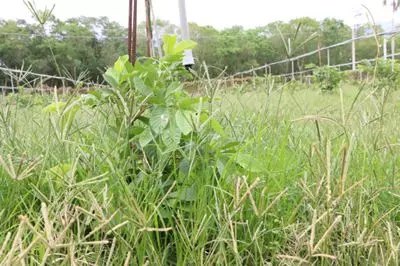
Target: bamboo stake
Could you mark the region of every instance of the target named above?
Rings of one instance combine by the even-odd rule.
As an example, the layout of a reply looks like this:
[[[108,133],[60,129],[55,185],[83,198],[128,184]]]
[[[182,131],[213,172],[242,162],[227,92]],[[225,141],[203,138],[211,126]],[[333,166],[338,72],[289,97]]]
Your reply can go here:
[[[150,0],[145,0],[146,12],[146,26],[147,44],[147,52],[146,56],[149,57],[153,56],[152,51],[152,42],[153,38],[151,22],[151,5]]]

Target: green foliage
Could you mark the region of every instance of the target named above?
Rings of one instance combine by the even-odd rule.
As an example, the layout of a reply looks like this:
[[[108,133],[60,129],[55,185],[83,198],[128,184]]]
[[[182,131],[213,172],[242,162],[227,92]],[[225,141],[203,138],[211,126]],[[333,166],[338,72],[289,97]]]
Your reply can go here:
[[[50,103],[52,100],[50,96],[46,97],[47,96],[38,97],[35,94],[23,93],[21,88],[18,93],[11,93],[6,96],[5,99],[6,103],[12,105],[17,105],[21,107],[35,107],[33,106],[43,107]]]
[[[147,102],[145,113],[131,125],[119,122],[134,106],[122,104],[127,109],[119,111],[119,102],[124,97],[133,101],[143,95],[152,95],[153,89],[146,84],[148,73],[137,70],[126,82],[133,82],[132,97],[122,86],[72,98],[54,95],[55,102],[43,111],[37,106],[9,105],[3,100],[0,104],[0,207],[0,241],[2,245],[1,264],[69,264],[150,265],[291,265],[295,264],[314,265],[398,265],[400,236],[399,232],[398,173],[396,169],[399,125],[398,92],[392,92],[390,101],[378,100],[367,91],[344,84],[343,94],[322,95],[313,90],[286,91],[280,84],[268,90],[261,84],[257,90],[244,93],[226,91],[212,107],[206,98],[195,104],[183,94],[178,97],[175,120],[180,131],[180,145],[168,148],[178,135],[171,131],[168,138],[163,137],[173,118],[163,121],[162,114],[173,108],[166,104]],[[60,134],[62,117],[77,103],[79,108],[65,134]],[[141,135],[140,126],[152,133],[147,144],[142,149],[135,136]],[[154,139],[150,120],[152,116],[160,134]],[[113,82],[121,82],[126,76],[112,72]],[[115,67],[122,72],[131,66],[124,64],[124,58]],[[203,115],[189,118],[191,105]],[[170,82],[162,81],[167,85],[178,82],[172,74]],[[161,73],[158,62],[152,61]],[[220,109],[216,114],[210,109]],[[192,127],[199,124],[202,128]]]
[[[271,76],[254,80],[252,90],[217,93],[215,97],[190,97],[182,88],[181,77],[188,74],[181,64],[183,50],[195,47],[193,42],[176,43],[174,35],[164,39],[165,57],[158,59],[140,58],[134,67],[124,55],[103,75],[109,85],[85,95],[60,96],[55,93],[53,102],[45,107],[29,103],[36,102],[34,95],[9,95],[12,102],[0,101],[0,243],[0,264],[11,265],[49,264],[162,265],[332,265],[399,265],[400,227],[398,164],[398,139],[400,112],[398,106],[399,92],[393,92],[390,102],[385,92],[377,91],[379,102],[362,88],[346,87],[342,94],[321,95],[312,90],[288,91]],[[230,38],[227,59],[250,63],[266,42],[255,45],[257,53],[237,47],[246,41]],[[82,30],[83,19],[69,24],[71,32]],[[84,63],[87,54],[81,46],[78,55],[64,59],[73,61],[79,57]],[[261,31],[249,34],[254,42],[266,40]],[[63,51],[62,41],[52,40],[67,57],[73,50]],[[76,46],[88,45],[87,50],[93,48],[85,40]],[[248,31],[241,29],[238,36],[248,36]],[[36,96],[46,103],[48,96]],[[5,45],[12,49],[12,42]],[[220,102],[212,101],[221,96]],[[24,49],[23,41],[18,48]]]
[[[100,90],[92,95],[96,97],[97,101],[96,105],[103,103],[110,102],[116,105],[118,111],[116,116],[119,123],[115,127],[119,129],[123,124],[128,127],[136,126],[135,122],[141,121],[140,126],[136,127],[136,131],[143,132],[132,139],[139,140],[140,148],[144,148],[153,140],[162,140],[161,143],[165,145],[172,144],[169,148],[178,146],[183,135],[187,135],[193,131],[195,126],[192,122],[198,120],[196,117],[202,114],[203,110],[198,111],[197,106],[203,99],[199,98],[193,99],[188,97],[184,91],[178,79],[181,75],[186,74],[186,70],[183,68],[181,63],[183,51],[187,49],[193,49],[196,44],[191,41],[184,41],[180,43],[176,43],[176,36],[165,35],[164,40],[164,51],[165,55],[161,60],[157,61],[149,58],[141,62],[139,61],[133,66],[130,64],[128,56],[119,57],[113,68],[109,68],[104,75],[105,80],[112,86],[112,88]]]
[[[236,142],[228,138],[225,130],[210,111],[213,103],[206,97],[191,97],[184,91],[180,81],[181,77],[188,74],[182,63],[184,50],[195,48],[196,43],[192,41],[184,41],[177,43],[176,36],[165,35],[164,40],[164,57],[159,60],[145,58],[137,61],[134,66],[129,61],[128,56],[122,56],[115,62],[114,66],[106,71],[104,78],[111,87],[97,90],[75,100],[70,104],[80,103],[91,108],[105,108],[112,111],[112,119],[109,124],[117,137],[126,140],[120,158],[125,160],[132,157],[136,158],[136,165],[143,171],[161,167],[162,176],[164,181],[172,177],[176,178],[181,175],[190,175],[190,171],[177,171],[176,165],[186,165],[194,144],[198,153],[209,158],[207,163],[210,168],[214,167],[221,175],[230,173],[241,167],[244,172],[262,172],[262,165],[252,158],[251,154],[239,150]],[[70,126],[63,117],[73,120],[75,113],[65,113],[69,105],[61,101],[46,108],[62,115],[61,122],[62,127]],[[191,166],[192,171],[201,168],[206,162],[202,159],[193,159]],[[109,112],[104,113],[105,119],[110,120]],[[139,171],[138,167],[133,172]]]
[[[79,77],[80,73],[87,72],[89,80],[101,83],[103,79],[102,73],[104,69],[112,65],[119,56],[126,53],[126,43],[122,40],[126,38],[126,28],[104,17],[95,18],[89,17],[72,18],[63,21],[52,16],[48,16],[45,30],[42,25],[33,24],[20,20],[0,20],[0,60],[10,68],[20,68],[24,64],[32,67],[32,72],[54,75],[64,75],[64,71],[74,78]],[[194,51],[194,55],[197,59],[196,70],[201,73],[203,60],[209,66],[208,71],[211,77],[216,77],[222,73],[231,74],[269,63],[315,50],[320,46],[325,46],[340,42],[351,38],[351,28],[340,20],[328,19],[321,21],[305,17],[292,20],[288,22],[274,22],[264,26],[251,29],[236,27],[218,30],[210,26],[205,27],[194,24],[190,25],[193,38],[198,44]],[[372,58],[376,56],[376,44],[374,40],[366,40],[357,44],[357,53],[360,57],[365,56]],[[351,50],[345,46],[331,50],[330,57],[331,64],[339,64],[347,61],[351,55]],[[318,64],[326,64],[326,56],[315,55],[300,60],[296,63],[295,70],[302,70],[305,65],[311,63]],[[138,28],[138,53],[139,57],[145,54],[146,45],[145,23],[141,23]],[[173,34],[179,30],[177,26],[164,21],[156,21],[158,31]],[[288,73],[290,65],[272,67],[272,74]],[[53,80],[48,80],[50,86],[62,84]],[[160,43],[161,48],[165,45]]]
[[[77,101],[69,102],[58,101],[49,105],[42,109],[42,113],[48,114],[54,127],[57,129],[56,132],[59,133],[59,138],[62,139],[66,138],[71,132],[73,123],[78,112],[81,108]]]
[[[372,79],[374,86],[381,88],[397,88],[400,81],[400,63],[397,61],[378,59],[373,63],[365,61],[357,67],[363,73],[367,73]]]
[[[338,88],[339,85],[342,80],[343,76],[343,74],[337,69],[332,67],[326,66],[322,66],[324,67],[318,67],[313,70],[313,79],[317,86],[317,87],[323,91],[332,91]]]
[[[306,83],[300,80],[292,80],[285,84],[285,85],[289,91],[294,92],[300,90],[308,89],[310,87]]]
[[[32,24],[22,20],[15,21],[9,20],[0,20],[0,59],[7,67],[21,69],[22,65],[31,66],[31,72],[60,76],[59,75],[65,76],[67,72],[74,80],[78,79],[81,73],[87,73],[87,79],[97,82],[103,82],[102,75],[105,67],[112,65],[119,55],[126,53],[126,45],[123,41],[125,34],[125,29],[116,22],[112,22],[107,18],[89,18],[83,17],[62,21],[50,16],[45,28],[40,25]],[[60,81],[51,80],[45,81],[49,86],[62,85]],[[2,83],[7,82],[7,77],[0,76]],[[67,82],[65,85],[70,86],[76,85]]]

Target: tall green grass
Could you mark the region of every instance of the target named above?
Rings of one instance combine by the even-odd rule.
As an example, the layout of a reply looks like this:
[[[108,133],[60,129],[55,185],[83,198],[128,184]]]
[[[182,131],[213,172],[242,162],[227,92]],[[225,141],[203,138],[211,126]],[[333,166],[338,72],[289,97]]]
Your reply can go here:
[[[10,104],[1,101],[0,115],[0,265],[85,265],[326,265],[400,265],[400,176],[399,172],[400,124],[399,93],[394,91],[373,91],[366,86],[343,85],[339,93],[323,94],[311,89],[293,90],[278,84],[264,83],[250,88],[224,89],[214,94],[213,84],[204,84],[206,91],[216,97],[212,107],[226,132],[240,144],[240,150],[252,155],[261,163],[262,171],[256,174],[233,164],[234,171],[220,171],[213,166],[212,156],[198,149],[209,136],[201,136],[185,149],[162,154],[157,162],[152,161],[138,166],[139,159],[125,154],[127,139],[109,128],[115,118],[108,106],[95,109],[81,109],[71,127],[63,132],[57,117],[42,112],[43,106],[16,101]],[[186,164],[174,165],[175,169],[165,169],[166,162],[175,162],[175,156],[184,157]],[[195,160],[200,162],[201,167],[191,168]]]

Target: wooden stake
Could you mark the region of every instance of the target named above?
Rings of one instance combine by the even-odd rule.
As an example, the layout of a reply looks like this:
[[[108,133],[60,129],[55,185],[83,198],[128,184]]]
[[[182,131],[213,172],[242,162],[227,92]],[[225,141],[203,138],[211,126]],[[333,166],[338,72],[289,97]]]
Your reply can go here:
[[[146,56],[149,57],[153,56],[152,55],[152,41],[153,39],[151,21],[151,7],[150,0],[145,0],[146,12],[146,27],[147,45],[147,52]]]
[[[133,24],[132,35],[132,39],[131,56],[132,56],[131,60],[132,64],[135,64],[137,55],[137,0],[132,0],[134,1],[133,18]]]
[[[133,20],[132,16],[133,14],[132,10],[133,6],[133,0],[129,0],[129,6],[128,29],[128,53],[130,62],[132,62],[132,24]]]

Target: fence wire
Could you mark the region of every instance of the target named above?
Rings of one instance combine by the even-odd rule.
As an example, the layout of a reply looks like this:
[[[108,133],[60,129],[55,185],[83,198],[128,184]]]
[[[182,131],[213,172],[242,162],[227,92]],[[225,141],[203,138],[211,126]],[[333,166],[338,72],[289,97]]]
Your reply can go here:
[[[290,58],[281,60],[276,62],[268,63],[261,66],[249,69],[249,70],[238,72],[230,76],[230,78],[234,78],[238,76],[242,76],[252,74],[252,75],[258,71],[263,70],[271,70],[271,67],[277,65],[287,63],[292,63],[300,59],[306,58],[324,51],[328,51],[331,49],[363,40],[373,38],[384,36],[390,36],[390,38],[393,38],[400,33],[400,31],[389,31],[380,33],[362,36],[354,38],[338,43],[329,46],[323,47],[307,53]],[[359,64],[365,60],[370,61],[375,61],[377,58],[370,58],[368,59],[364,59],[359,61],[340,64],[332,65],[327,65],[330,67],[339,67],[350,66],[354,64]],[[306,72],[311,72],[311,70],[306,71],[292,72],[279,75],[277,76],[287,76],[300,74]],[[387,57],[391,57],[400,55],[398,52],[393,54],[387,55]]]

